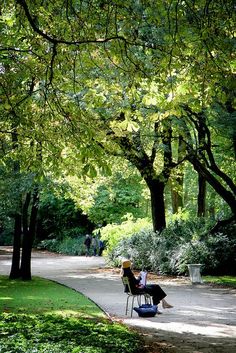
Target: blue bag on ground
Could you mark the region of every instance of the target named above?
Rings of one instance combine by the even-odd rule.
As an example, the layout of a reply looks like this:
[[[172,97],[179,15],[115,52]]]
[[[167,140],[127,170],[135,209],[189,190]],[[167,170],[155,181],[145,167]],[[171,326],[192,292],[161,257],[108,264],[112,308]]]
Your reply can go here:
[[[154,317],[156,315],[157,311],[157,305],[145,304],[143,304],[138,307],[134,307],[134,309],[138,314],[141,317]]]

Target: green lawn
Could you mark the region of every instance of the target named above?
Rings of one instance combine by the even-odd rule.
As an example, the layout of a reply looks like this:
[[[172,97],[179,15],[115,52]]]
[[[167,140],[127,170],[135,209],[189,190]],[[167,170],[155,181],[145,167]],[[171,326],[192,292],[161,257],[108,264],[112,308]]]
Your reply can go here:
[[[0,277],[0,312],[7,312],[21,313],[34,314],[40,314],[45,313],[50,314],[71,315],[75,316],[98,317],[105,318],[105,315],[98,306],[81,294],[71,289],[57,283],[42,278],[34,277],[32,281],[10,280],[5,277]]]
[[[71,289],[51,281],[36,277],[31,281],[10,280],[5,276],[0,276],[0,352],[3,353],[138,353],[139,349],[142,345],[139,336],[135,333],[130,331],[123,325],[111,322],[97,305],[81,294]]]
[[[214,284],[228,286],[235,288],[236,288],[236,277],[234,276],[204,276],[202,277],[204,282],[212,283]]]

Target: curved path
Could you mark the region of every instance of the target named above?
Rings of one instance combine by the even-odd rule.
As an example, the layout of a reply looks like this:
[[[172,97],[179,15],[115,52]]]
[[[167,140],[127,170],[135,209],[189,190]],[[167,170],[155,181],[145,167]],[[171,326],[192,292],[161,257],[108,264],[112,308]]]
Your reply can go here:
[[[163,315],[158,315],[153,318],[139,318],[135,312],[132,319],[124,314],[126,298],[118,271],[106,269],[104,260],[100,257],[85,257],[57,255],[46,252],[34,252],[32,258],[32,276],[39,276],[53,280],[79,291],[97,303],[108,315],[122,321],[126,324],[141,330],[149,336],[156,337],[159,346],[165,351],[176,353],[236,353],[236,289],[215,288],[205,285],[192,285],[189,280],[162,280],[158,282],[168,295],[168,301],[175,306],[172,310],[163,310]],[[0,274],[9,275],[11,262],[11,252],[0,251]]]

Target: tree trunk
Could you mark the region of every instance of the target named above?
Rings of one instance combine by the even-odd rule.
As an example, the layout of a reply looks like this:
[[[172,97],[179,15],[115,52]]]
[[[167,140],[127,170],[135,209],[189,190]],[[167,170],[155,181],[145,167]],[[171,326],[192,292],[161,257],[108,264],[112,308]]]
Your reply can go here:
[[[14,226],[13,247],[13,251],[11,269],[9,277],[11,279],[15,279],[20,277],[20,259],[21,239],[22,233],[21,229],[22,223],[21,209],[22,205],[21,199],[20,199],[18,207],[19,205],[18,211],[17,209],[15,213]],[[11,134],[13,150],[17,150],[18,146],[18,145],[17,122],[13,119],[12,128],[12,134]],[[14,172],[16,176],[20,171],[20,166],[18,161],[14,161],[13,164],[13,172]]]
[[[25,228],[23,235],[22,253],[21,264],[21,276],[23,280],[31,280],[31,257],[33,242],[35,237],[36,227],[36,222],[38,210],[38,191],[37,187],[35,187],[32,198],[32,204],[30,218],[28,223],[27,221],[27,225]],[[29,203],[28,196],[31,194],[27,194],[27,196],[25,206],[26,206],[25,210],[26,214],[23,216],[28,218],[28,209]]]
[[[179,210],[183,208],[183,199],[182,195],[183,191],[180,191],[180,188],[183,189],[183,177],[182,180],[179,178],[175,180],[176,185],[173,185],[173,181],[171,184],[171,194],[172,206],[173,214],[179,213],[178,212]],[[175,186],[177,186],[177,191],[175,187]]]
[[[169,119],[162,123],[162,127],[157,121],[154,125],[154,137],[150,154],[146,152],[145,145],[142,141],[140,130],[132,132],[131,138],[124,136],[116,136],[115,131],[111,132],[114,141],[119,145],[123,152],[125,158],[133,164],[138,170],[145,181],[150,191],[151,201],[151,207],[153,226],[154,231],[162,231],[166,226],[165,213],[164,192],[165,186],[167,183],[173,166],[172,155],[172,133],[171,122]],[[163,147],[162,152],[160,155],[163,161],[163,167],[161,172],[157,175],[155,168],[155,163],[158,154],[160,141]],[[119,116],[119,121],[124,120],[125,116],[123,112]]]
[[[202,177],[198,172],[198,207],[197,216],[200,217],[205,217],[206,215],[206,181],[204,177]]]
[[[159,231],[159,232],[163,230],[166,226],[165,212],[164,191],[165,187],[165,183],[160,181],[157,179],[147,179],[146,182],[148,187],[150,191],[151,201],[151,207],[153,224],[153,228],[154,232]]]
[[[177,214],[179,210],[183,208],[183,173],[182,171],[178,171],[179,175],[172,180],[171,183],[171,194],[172,208],[174,215],[176,212]]]
[[[206,181],[202,174],[198,173],[198,207],[197,216],[200,217],[205,217],[206,213]],[[201,156],[201,157],[205,157],[205,150],[204,152],[206,137],[206,132],[205,128],[206,124],[206,119],[205,114],[199,114],[198,129],[197,128],[198,134],[198,143]]]
[[[236,217],[236,200],[235,196],[236,188],[234,183],[232,179],[226,174],[219,169],[215,162],[211,147],[212,146],[210,132],[207,126],[205,124],[204,129],[207,135],[207,140],[204,146],[204,152],[207,152],[208,160],[206,165],[206,160],[205,155],[202,154],[201,156],[197,155],[192,146],[193,146],[191,135],[189,130],[186,124],[184,128],[187,138],[188,142],[187,146],[187,155],[186,159],[192,164],[194,168],[213,188],[224,200],[230,208],[235,219]],[[231,190],[227,189],[222,182],[225,182]],[[213,171],[220,179],[217,179],[212,172]],[[196,127],[198,123],[193,121]],[[193,114],[191,110],[190,109],[190,113]],[[202,162],[201,160],[205,160]],[[186,110],[189,111],[189,109]]]
[[[236,200],[234,194],[233,194],[224,187],[209,171],[198,159],[191,155],[190,156],[189,154],[188,159],[192,164],[197,172],[202,175],[202,176],[213,188],[225,201],[229,206],[235,218],[236,218]]]
[[[234,155],[236,159],[236,132],[234,132],[233,137],[233,141]]]
[[[31,280],[31,261],[32,241],[32,237],[30,232],[28,230],[27,233],[23,234],[22,252],[21,263],[21,278],[24,280]]]
[[[183,184],[184,180],[183,175],[183,167],[179,166],[176,170],[174,179],[173,177],[172,179],[171,186],[171,190],[172,208],[174,215],[176,212],[177,214],[179,209],[183,208],[183,203],[184,205],[183,198]],[[181,135],[180,135],[178,139],[178,159],[177,161],[178,165],[182,161],[186,154],[186,144],[183,139]]]
[[[216,193],[211,191],[210,194],[210,199],[208,205],[208,211],[209,217],[213,220],[215,220],[215,212],[216,214],[215,207],[215,201]]]
[[[20,259],[21,239],[21,214],[19,213],[15,215],[14,235],[13,242],[13,251],[12,260],[11,269],[9,277],[11,279],[16,279],[20,277]]]
[[[30,264],[31,254],[30,235],[28,221],[28,212],[31,199],[31,194],[29,191],[26,195],[25,202],[24,202],[22,219],[23,227],[23,237],[22,246],[21,267],[21,275],[22,279],[27,280],[31,280],[31,266]]]

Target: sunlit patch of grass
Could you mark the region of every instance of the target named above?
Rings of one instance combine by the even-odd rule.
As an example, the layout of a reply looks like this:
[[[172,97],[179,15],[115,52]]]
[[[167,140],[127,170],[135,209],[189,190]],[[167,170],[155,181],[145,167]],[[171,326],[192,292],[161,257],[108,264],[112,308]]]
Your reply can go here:
[[[19,313],[38,314],[44,313],[51,314],[56,313],[62,315],[95,317],[105,317],[105,315],[101,309],[93,302],[80,293],[52,281],[37,277],[33,277],[32,281],[10,280],[5,276],[0,276],[0,285],[1,289],[0,300],[0,311]]]
[[[235,288],[236,288],[236,277],[234,276],[203,276],[204,283],[205,282],[206,282],[219,285],[229,286]]]

